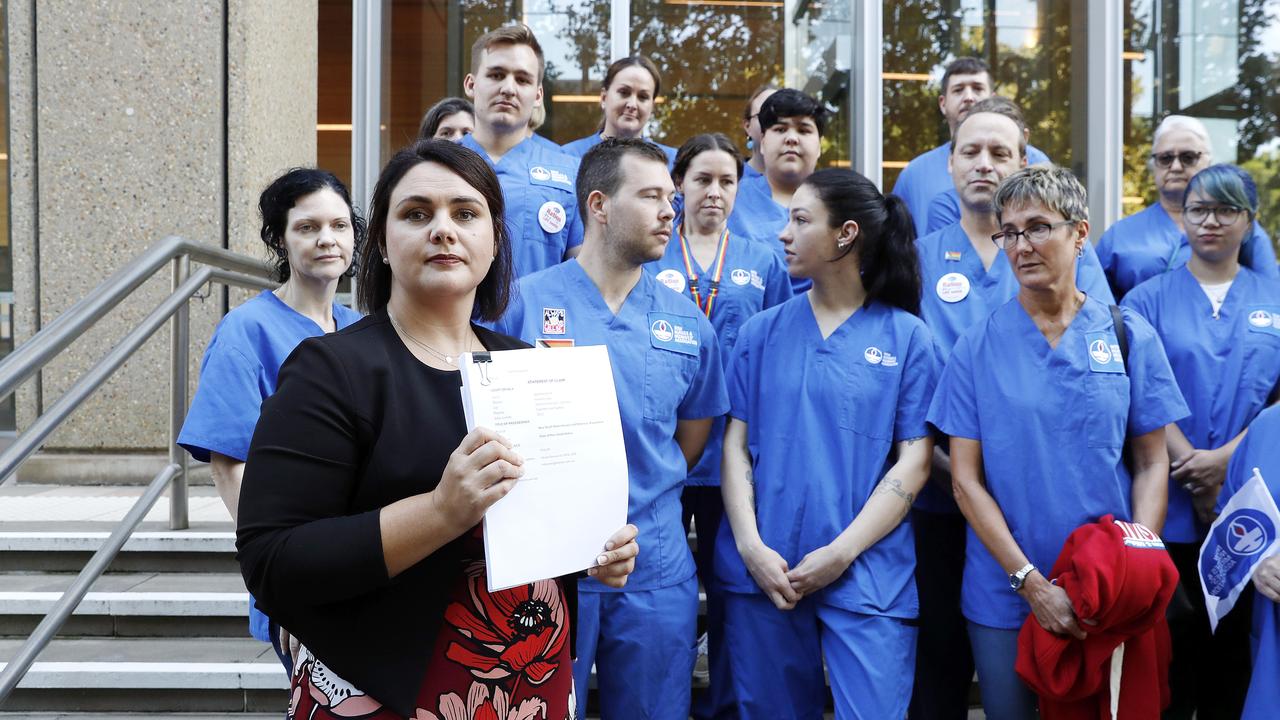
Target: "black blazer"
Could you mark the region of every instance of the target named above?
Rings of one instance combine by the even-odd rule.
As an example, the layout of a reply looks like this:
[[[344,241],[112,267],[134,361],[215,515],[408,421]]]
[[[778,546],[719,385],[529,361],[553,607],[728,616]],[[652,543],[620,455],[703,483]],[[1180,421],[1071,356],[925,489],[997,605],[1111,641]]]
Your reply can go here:
[[[457,374],[431,369],[417,360],[398,337],[383,310],[339,332],[303,341],[281,367],[277,392],[264,402],[248,455],[241,492],[237,546],[243,576],[260,609],[294,635],[339,676],[403,716],[411,716],[461,560],[461,539],[451,542],[395,578],[388,578],[381,543],[379,509],[403,498],[434,489],[451,454],[466,433]],[[517,349],[529,345],[477,326],[475,332],[487,350]],[[576,580],[561,579],[569,606],[571,644],[576,616]]]

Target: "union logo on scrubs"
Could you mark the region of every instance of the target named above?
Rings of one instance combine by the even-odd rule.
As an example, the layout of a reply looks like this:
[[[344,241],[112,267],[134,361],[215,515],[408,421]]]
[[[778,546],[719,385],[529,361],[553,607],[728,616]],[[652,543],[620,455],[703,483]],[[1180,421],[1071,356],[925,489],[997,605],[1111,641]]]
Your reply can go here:
[[[1275,327],[1275,318],[1271,312],[1265,309],[1256,309],[1249,314],[1248,319],[1251,326],[1264,329]]]
[[[700,338],[696,319],[667,313],[651,312],[647,314],[650,322],[651,343],[653,347],[696,356],[700,347]]]
[[[1123,360],[1118,344],[1112,332],[1094,332],[1085,334],[1091,371],[1097,373],[1111,373],[1124,374]]]

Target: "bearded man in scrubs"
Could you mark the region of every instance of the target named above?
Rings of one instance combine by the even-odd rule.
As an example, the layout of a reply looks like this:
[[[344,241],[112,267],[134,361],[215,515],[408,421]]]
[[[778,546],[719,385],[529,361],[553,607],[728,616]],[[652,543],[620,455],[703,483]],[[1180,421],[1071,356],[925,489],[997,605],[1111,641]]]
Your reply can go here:
[[[1123,298],[1130,290],[1149,278],[1184,266],[1192,254],[1185,232],[1182,203],[1190,178],[1213,163],[1210,139],[1204,124],[1198,119],[1180,115],[1169,115],[1160,122],[1154,133],[1152,150],[1148,163],[1158,195],[1158,202],[1113,224],[1098,241],[1097,252],[1117,298]],[[1269,237],[1255,218],[1240,250],[1240,263],[1267,277],[1280,277],[1276,256]]]
[[[641,267],[662,257],[672,234],[674,187],[661,149],[645,140],[608,138],[585,153],[576,186],[580,210],[587,231],[581,254],[575,259],[522,279],[517,297],[495,329],[537,345],[607,345],[620,409],[629,473],[629,518],[648,539],[625,589],[614,590],[591,578],[580,581],[576,637],[575,685],[582,693],[595,664],[602,717],[684,718],[689,716],[698,598],[695,567],[682,524],[680,495],[688,472],[700,459],[714,420],[729,409],[716,333],[706,315],[689,298],[669,290]],[[578,706],[579,717],[585,717],[585,701]]]
[[[576,254],[584,236],[574,193],[574,179],[578,170],[578,160],[529,132],[534,110],[543,104],[543,76],[545,65],[542,49],[532,31],[523,24],[504,25],[479,37],[472,47],[471,70],[464,79],[464,93],[475,105],[475,130],[460,142],[490,162],[501,183],[506,204],[505,219],[512,240],[513,258],[517,278],[554,265]]]
[[[904,199],[913,217],[918,237],[951,223],[940,220],[938,225],[930,227],[931,204],[936,196],[953,190],[948,164],[952,143],[948,141],[914,158],[900,174],[893,188],[893,193]],[[960,57],[949,63],[942,78],[939,109],[948,125],[949,133],[953,138],[961,120],[974,104],[992,95],[994,83],[988,64],[975,57]],[[1027,152],[1030,164],[1048,163],[1050,159],[1037,149],[1028,145]],[[951,202],[950,222],[959,218],[958,199]]]
[[[1045,576],[1072,530],[1107,514],[1142,524],[1159,533],[1165,517],[1168,466],[1164,426],[1189,414],[1153,327],[1134,312],[1123,310],[1123,328],[1118,328],[1109,305],[1077,289],[1076,264],[1089,239],[1085,190],[1068,170],[1051,166],[1032,166],[1012,174],[999,185],[992,202],[1001,229],[992,237],[1002,248],[1019,284],[1017,295],[967,331],[954,346],[929,410],[928,421],[949,437],[954,496],[969,525],[962,588],[962,601],[987,717],[1035,718],[1037,698],[1014,672],[1019,628],[1031,613],[1046,630],[1083,639],[1085,634],[1066,594]],[[1134,473],[1121,458],[1127,445]],[[1127,353],[1120,348],[1120,332],[1127,340]]]

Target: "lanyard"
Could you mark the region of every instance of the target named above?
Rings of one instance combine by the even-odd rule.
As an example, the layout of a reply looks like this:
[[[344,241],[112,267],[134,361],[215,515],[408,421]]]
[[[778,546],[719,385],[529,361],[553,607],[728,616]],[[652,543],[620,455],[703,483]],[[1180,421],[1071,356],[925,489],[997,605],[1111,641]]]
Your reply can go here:
[[[677,229],[676,234],[679,239],[682,257],[689,283],[689,289],[695,303],[709,318],[712,312],[712,308],[719,289],[729,242],[729,233],[727,226],[719,238],[715,255],[712,277],[708,283],[708,294],[704,305],[700,293],[699,276],[694,268],[694,260],[690,249],[682,234]]]

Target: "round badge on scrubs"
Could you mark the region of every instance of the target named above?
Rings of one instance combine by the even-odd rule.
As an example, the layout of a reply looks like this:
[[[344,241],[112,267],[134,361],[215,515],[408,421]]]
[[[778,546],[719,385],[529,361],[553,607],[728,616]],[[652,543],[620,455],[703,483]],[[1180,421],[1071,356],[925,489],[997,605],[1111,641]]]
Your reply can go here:
[[[565,226],[567,219],[564,207],[559,203],[555,201],[548,201],[541,206],[538,213],[539,224],[543,230],[549,233],[559,232]]]
[[[963,274],[956,272],[952,272],[944,275],[939,279],[936,285],[936,293],[941,300],[948,303],[956,303],[967,297],[971,288],[969,279]]]
[[[875,347],[868,347],[864,352],[864,358],[869,364],[878,365],[882,363],[884,358],[882,351]]]
[[[661,283],[670,289],[678,293],[683,293],[686,286],[686,280],[684,275],[676,269],[666,269],[657,274],[656,279]]]
[[[743,286],[749,283],[751,279],[751,274],[747,270],[741,269],[734,269],[730,275],[732,282],[737,285]]]
[[[1270,312],[1263,310],[1258,310],[1251,312],[1248,318],[1250,324],[1256,327],[1263,328],[1272,326],[1273,322],[1272,316]]]

